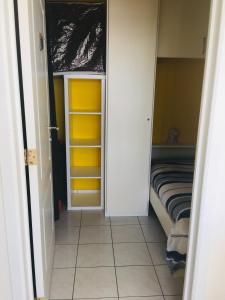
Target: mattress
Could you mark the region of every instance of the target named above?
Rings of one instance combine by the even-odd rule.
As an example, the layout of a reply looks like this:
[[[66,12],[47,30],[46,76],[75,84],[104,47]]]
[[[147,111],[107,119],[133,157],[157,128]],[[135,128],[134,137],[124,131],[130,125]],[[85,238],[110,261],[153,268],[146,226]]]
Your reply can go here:
[[[189,226],[189,222],[191,207],[192,191],[194,168],[194,161],[188,160],[162,160],[152,162],[151,175],[151,185],[158,197],[158,201],[160,201],[164,207],[174,224],[171,231],[168,235],[166,257],[167,261],[172,272],[185,267],[186,263],[186,257],[188,241]]]
[[[181,219],[190,217],[191,204],[192,194],[193,176],[194,172],[194,161],[188,160],[179,160],[177,161],[165,160],[163,161],[156,161],[152,163],[151,174],[151,185],[173,221],[176,222]]]

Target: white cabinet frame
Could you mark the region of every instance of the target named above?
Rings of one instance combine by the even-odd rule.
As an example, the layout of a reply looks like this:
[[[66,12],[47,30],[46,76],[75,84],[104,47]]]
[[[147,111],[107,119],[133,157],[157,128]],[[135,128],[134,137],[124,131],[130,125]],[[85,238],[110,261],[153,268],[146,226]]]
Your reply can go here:
[[[91,210],[103,209],[104,207],[105,183],[104,179],[105,171],[105,123],[105,75],[100,74],[98,75],[94,74],[80,73],[75,72],[68,75],[64,75],[64,90],[65,112],[65,124],[66,146],[66,153],[67,187],[67,203],[68,210],[78,210],[82,209]],[[70,160],[70,147],[71,149],[70,141],[69,118],[70,114],[69,109],[68,81],[72,79],[84,79],[101,80],[101,113],[90,113],[86,112],[72,113],[75,114],[86,114],[101,115],[101,146],[100,144],[101,152],[101,176],[79,177],[80,178],[96,178],[101,180],[101,189],[100,193],[101,201],[101,205],[97,207],[96,206],[82,207],[76,207],[72,206],[71,201],[71,178],[73,179],[75,177],[71,177]],[[89,147],[100,147],[98,146],[87,146],[77,146],[80,147],[86,148]]]

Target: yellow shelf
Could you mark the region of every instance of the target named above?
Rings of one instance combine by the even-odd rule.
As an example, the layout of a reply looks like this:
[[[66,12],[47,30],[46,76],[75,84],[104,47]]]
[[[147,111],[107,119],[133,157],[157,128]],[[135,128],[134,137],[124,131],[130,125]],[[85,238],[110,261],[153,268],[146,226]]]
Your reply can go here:
[[[76,167],[71,167],[70,170],[70,177],[73,178],[101,178],[101,168],[99,167],[93,167],[83,166],[80,166]]]
[[[92,207],[96,208],[101,206],[101,194],[103,176],[102,171],[103,170],[102,163],[103,146],[102,141],[102,129],[104,113],[102,102],[104,98],[102,91],[103,78],[100,76],[93,78],[89,76],[80,78],[75,76],[67,79],[68,87],[68,93],[66,109],[66,118],[69,132],[67,134],[67,159],[69,164],[68,175],[68,194],[69,204],[71,208],[90,208]]]
[[[101,139],[99,138],[92,138],[88,139],[82,138],[78,139],[79,138],[75,139],[71,139],[70,142],[70,146],[73,147],[101,147]]]
[[[101,112],[101,80],[97,79],[70,79],[68,83],[69,101],[69,111],[78,111],[76,112],[83,111],[92,112],[96,111],[97,112]]]
[[[101,149],[99,148],[78,147],[72,147],[74,148],[70,148],[70,163],[71,167],[100,167],[101,163]]]
[[[95,178],[74,178],[76,179],[71,179],[71,190],[100,190],[101,188],[101,179]]]
[[[99,192],[95,192],[91,193],[90,192],[86,193],[72,193],[71,196],[71,203],[72,207],[99,207],[101,204],[101,197],[100,190]]]
[[[103,112],[95,111],[87,111],[81,110],[83,111],[79,111],[75,110],[77,111],[69,111],[69,114],[72,115],[101,115],[102,113]]]
[[[87,139],[90,140],[97,139],[101,139],[101,116],[99,115],[89,115],[83,114],[79,115],[75,114],[76,115],[72,114],[69,118],[70,135],[70,139],[73,140]]]

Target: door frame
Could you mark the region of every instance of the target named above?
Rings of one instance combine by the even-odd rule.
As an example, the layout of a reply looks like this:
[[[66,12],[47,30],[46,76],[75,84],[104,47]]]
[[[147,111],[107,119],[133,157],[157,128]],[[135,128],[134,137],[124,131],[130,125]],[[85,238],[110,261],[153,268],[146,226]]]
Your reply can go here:
[[[29,300],[34,299],[32,276],[31,254],[29,228],[27,192],[25,169],[23,137],[21,109],[18,68],[16,36],[15,27],[14,0],[8,0],[6,1],[0,1],[0,18],[1,22],[0,29],[0,66],[1,95],[0,108],[0,134],[2,142],[0,149],[0,163],[1,189],[0,193],[1,215],[2,219],[0,229],[1,240],[3,244],[0,248],[0,259],[6,258],[1,265],[1,273],[4,277],[4,281],[0,280],[0,285],[4,284],[3,289],[1,286],[1,297],[8,300],[19,299]],[[2,252],[4,256],[1,256]]]
[[[225,266],[223,255],[225,252],[225,208],[224,195],[225,145],[225,119],[224,115],[225,109],[225,87],[224,83],[225,73],[225,1],[215,0],[211,0],[211,5],[206,56],[205,70],[204,74],[202,95],[196,155],[196,162],[194,183],[193,188],[191,222],[187,263],[183,300],[198,300],[225,299],[225,290],[223,276],[219,274],[219,270],[224,270]]]
[[[216,228],[220,234],[225,226],[225,203],[223,199],[224,192],[225,146],[224,132],[220,129],[225,127],[225,119],[223,115],[225,108],[225,86],[223,82],[225,75],[225,60],[223,54],[225,50],[225,1],[212,0],[211,8],[208,43],[202,100],[197,153],[193,200],[192,220],[189,247],[189,252],[185,283],[184,300],[214,299],[225,298],[223,276],[218,276],[218,270],[224,269],[223,251],[215,254],[215,248],[218,252],[225,244],[225,234],[217,236],[211,234]],[[17,298],[27,300],[33,299],[32,276],[30,249],[25,170],[24,166],[23,141],[19,91],[17,59],[13,0],[0,1],[0,18],[1,22],[0,39],[1,43],[0,54],[1,66],[0,70],[1,86],[1,98],[5,100],[0,102],[0,129],[1,139],[6,141],[7,147],[0,147],[1,176],[2,180],[2,192],[0,200],[3,205],[4,220],[5,228],[0,228],[5,231],[8,259],[8,265],[0,271],[7,272],[7,266],[9,270],[10,291],[13,299]],[[204,269],[210,266],[210,272],[206,273]],[[211,213],[210,219],[206,219],[209,211]],[[215,171],[217,171],[217,175],[215,179]]]

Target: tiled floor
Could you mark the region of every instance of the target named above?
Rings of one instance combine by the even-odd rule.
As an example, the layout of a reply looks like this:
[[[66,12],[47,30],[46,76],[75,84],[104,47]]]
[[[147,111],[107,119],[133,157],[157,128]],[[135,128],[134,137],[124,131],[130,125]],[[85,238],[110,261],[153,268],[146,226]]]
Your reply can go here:
[[[166,238],[157,219],[153,216],[149,217],[123,217],[105,218],[102,212],[70,212],[64,213],[60,220],[56,224],[56,244],[50,296],[52,300],[93,299],[105,299],[112,300],[116,299],[133,300],[181,300],[181,296],[183,287],[183,280],[180,278],[175,278],[171,275],[165,262],[165,256]]]

